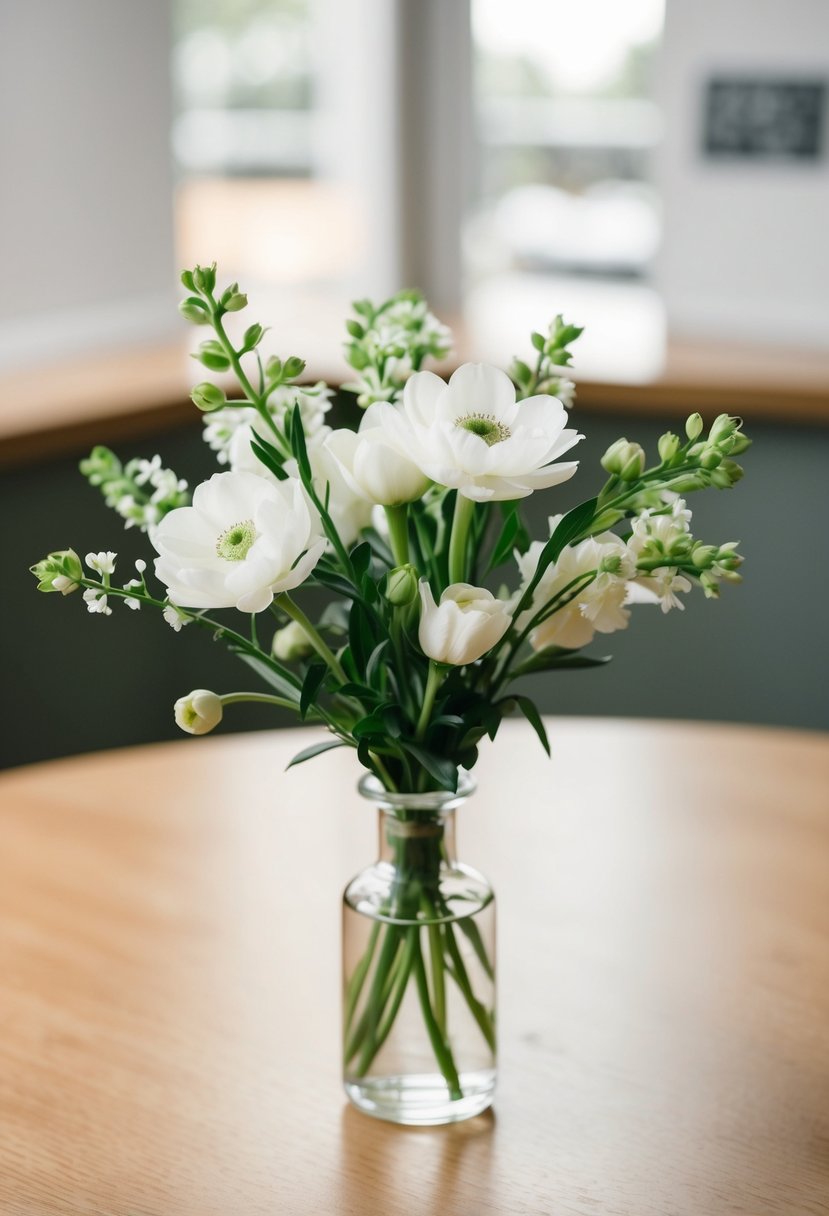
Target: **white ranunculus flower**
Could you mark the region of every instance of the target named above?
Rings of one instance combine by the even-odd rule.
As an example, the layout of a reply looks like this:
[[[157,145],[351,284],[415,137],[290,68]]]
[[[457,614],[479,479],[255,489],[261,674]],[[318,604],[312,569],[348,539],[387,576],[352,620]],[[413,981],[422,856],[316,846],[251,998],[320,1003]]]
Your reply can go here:
[[[198,735],[209,733],[219,724],[223,715],[222,699],[215,693],[209,690],[198,689],[193,691],[187,696],[178,699],[174,705],[174,713],[176,724],[187,733]]]
[[[601,571],[573,600],[544,620],[530,633],[529,641],[534,650],[540,650],[552,645],[576,650],[588,644],[596,632],[609,633],[628,627],[629,613],[624,607],[628,591],[628,580],[636,571],[625,544],[613,533],[607,532],[565,548],[557,560],[546,569],[534,592],[531,606],[520,615],[515,624],[522,630],[542,607],[564,591],[573,582],[595,570]],[[535,573],[544,542],[536,540],[518,560],[523,586],[527,585]],[[560,516],[549,520],[551,535],[560,520]]]
[[[371,523],[371,507],[362,495],[358,495],[346,481],[340,464],[328,449],[325,442],[332,429],[322,425],[307,441],[307,453],[311,468],[315,489],[321,500],[325,501],[327,487],[329,513],[344,544],[348,547],[355,541],[361,530]],[[252,449],[253,427],[246,425],[237,427],[229,443],[226,455],[232,471],[252,473],[277,485],[277,478],[258,458]],[[299,477],[296,460],[285,460],[285,470],[291,477]]]
[[[369,407],[362,419],[359,432],[343,429],[334,430],[326,438],[325,447],[338,463],[346,480],[353,492],[369,503],[385,506],[397,506],[421,498],[429,485],[429,479],[417,464],[404,455],[404,450],[383,425],[384,410],[395,412],[394,407],[379,403]]]
[[[234,607],[247,614],[266,610],[277,593],[295,588],[309,576],[326,547],[298,479],[272,482],[246,472],[217,473],[194,490],[192,506],[169,511],[150,535],[159,556],[155,563],[156,574],[175,603],[194,609]]]
[[[553,463],[584,437],[567,427],[568,416],[560,400],[543,394],[517,401],[513,381],[501,370],[484,364],[466,364],[457,369],[447,384],[432,372],[416,372],[406,383],[401,406],[377,405],[374,424],[382,427],[399,451],[415,462],[425,475],[440,485],[457,489],[462,496],[475,501],[513,500],[567,480],[576,470],[577,462]]]
[[[452,584],[443,591],[439,605],[435,600],[429,583],[422,579],[420,586],[422,608],[419,626],[419,642],[424,654],[437,662],[459,666],[472,663],[491,649],[503,636],[511,624],[511,614],[503,601],[497,599],[486,589],[461,583]]]

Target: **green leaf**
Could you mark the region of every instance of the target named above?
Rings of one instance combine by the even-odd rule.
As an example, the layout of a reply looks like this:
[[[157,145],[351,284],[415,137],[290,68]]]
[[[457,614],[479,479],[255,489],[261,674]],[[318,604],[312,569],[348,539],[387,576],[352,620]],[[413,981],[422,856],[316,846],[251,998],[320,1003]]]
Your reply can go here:
[[[288,475],[283,466],[280,454],[274,446],[262,437],[254,429],[251,444],[251,449],[263,465],[267,468],[280,480],[288,479]]]
[[[300,716],[304,721],[309,709],[312,705],[318,691],[324,680],[328,670],[327,666],[323,663],[311,663],[308,668],[303,681],[299,704]]]
[[[416,744],[401,740],[401,745],[429,774],[436,781],[440,788],[453,792],[457,791],[458,775],[457,765],[452,761],[444,757],[439,757]]]
[[[522,663],[514,674],[522,675],[558,669],[584,669],[603,666],[612,660],[612,656],[595,656],[584,655],[576,651],[563,651],[558,648],[552,647],[547,650],[542,650]]]
[[[326,740],[307,747],[295,755],[286,767],[286,771],[292,767],[323,753],[341,747],[346,746],[345,742],[339,739]]]
[[[531,342],[536,351],[542,352],[545,344],[545,337],[540,333],[534,331],[531,335]]]
[[[546,753],[550,756],[550,746],[545,727],[538,710],[534,703],[530,698],[520,695],[511,695],[507,700],[514,701],[535,731]]]
[[[271,687],[282,696],[289,700],[295,701],[298,708],[300,697],[299,681],[292,683],[281,673],[270,666],[266,661],[234,647],[229,648],[235,653]]]

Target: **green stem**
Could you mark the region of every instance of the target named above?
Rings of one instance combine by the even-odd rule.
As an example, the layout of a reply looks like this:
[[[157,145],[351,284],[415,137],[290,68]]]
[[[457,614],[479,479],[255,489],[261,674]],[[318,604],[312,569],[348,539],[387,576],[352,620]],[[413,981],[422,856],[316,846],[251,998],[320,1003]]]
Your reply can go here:
[[[448,923],[445,927],[445,933],[447,949],[454,967],[454,977],[464,997],[471,1012],[492,1052],[496,1052],[496,1044],[495,1033],[491,1018],[488,1012],[482,1004],[475,996],[455,938],[452,924]]]
[[[238,692],[219,695],[223,706],[238,703],[248,702],[270,704],[296,711],[296,705],[284,698],[267,694],[252,692]]]
[[[382,1021],[374,1036],[365,1043],[356,1071],[358,1076],[364,1076],[382,1047],[392,1028],[406,991],[411,973],[418,930],[416,926],[412,926],[407,930],[402,954],[396,957],[390,992],[390,1001]]]
[[[446,1081],[452,1100],[458,1100],[463,1097],[458,1074],[450,1048],[443,1037],[431,1005],[425,966],[419,940],[416,936],[413,964],[413,968],[426,1029],[440,1070]]]
[[[344,1020],[346,1035],[350,1029],[357,1003],[374,955],[380,930],[380,922],[376,921],[373,925],[369,939],[364,952],[348,983],[345,997]]]
[[[434,1007],[435,1017],[443,1039],[447,1038],[446,1001],[442,937],[442,926],[438,924],[430,924],[428,928],[432,984],[434,995]]]
[[[341,683],[345,684],[347,680],[344,670],[336,657],[324,641],[303,611],[291,598],[287,592],[283,592],[276,597],[274,602],[298,624],[306,634],[311,645],[317,653],[329,667]]]
[[[211,307],[211,323],[218,339],[228,357],[236,377],[246,396],[268,426],[284,455],[290,455],[285,438],[277,426],[263,396],[255,391],[243,368],[238,354],[225,331],[215,298],[212,293],[206,292],[205,296]]]
[[[442,678],[442,673],[439,665],[431,659],[429,666],[426,687],[422,706],[416,729],[415,737],[418,742],[423,740],[434,705],[435,697]]]
[[[466,566],[466,555],[468,531],[475,505],[473,501],[467,498],[457,491],[449,548],[449,583],[465,582]]]
[[[408,504],[385,506],[384,509],[389,528],[390,542],[395,561],[398,566],[406,565],[409,561],[408,514]]]

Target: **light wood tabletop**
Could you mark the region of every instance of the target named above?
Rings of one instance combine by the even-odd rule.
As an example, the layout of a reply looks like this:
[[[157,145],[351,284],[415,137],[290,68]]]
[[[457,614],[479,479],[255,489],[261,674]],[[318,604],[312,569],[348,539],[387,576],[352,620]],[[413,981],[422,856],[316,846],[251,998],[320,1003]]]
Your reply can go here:
[[[342,750],[285,774],[286,761],[310,736],[300,731],[200,739],[78,758],[8,772],[0,778],[0,1211],[5,1216],[415,1216],[419,1215],[698,1216],[826,1213],[829,1198],[829,736],[726,726],[550,719],[553,759],[548,762],[528,727],[509,722],[478,765],[479,792],[459,815],[459,853],[490,876],[499,897],[500,1079],[494,1110],[464,1124],[412,1130],[374,1121],[348,1107],[339,1085],[339,899],[344,884],[374,853],[376,824],[355,791],[356,761]]]

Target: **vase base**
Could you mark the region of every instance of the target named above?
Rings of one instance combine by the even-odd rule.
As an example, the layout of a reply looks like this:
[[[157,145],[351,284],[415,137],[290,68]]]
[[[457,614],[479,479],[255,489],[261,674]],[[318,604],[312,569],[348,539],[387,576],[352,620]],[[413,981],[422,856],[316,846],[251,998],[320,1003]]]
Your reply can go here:
[[[445,1079],[440,1073],[393,1076],[346,1081],[344,1087],[348,1098],[357,1109],[376,1118],[401,1124],[417,1126],[431,1126],[455,1122],[474,1117],[488,1108],[492,1103],[495,1087],[496,1074],[494,1068],[461,1074],[460,1080],[463,1097],[452,1100],[449,1096]]]

